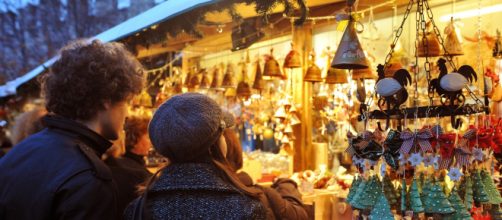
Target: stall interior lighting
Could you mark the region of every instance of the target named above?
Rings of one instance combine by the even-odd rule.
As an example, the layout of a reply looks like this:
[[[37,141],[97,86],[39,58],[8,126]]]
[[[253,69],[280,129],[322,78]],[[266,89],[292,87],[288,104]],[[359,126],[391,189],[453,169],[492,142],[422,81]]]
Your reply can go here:
[[[502,4],[499,4],[495,5],[484,7],[480,9],[475,9],[463,11],[452,14],[448,14],[440,17],[440,21],[443,22],[449,22],[451,19],[451,17],[458,18],[458,19],[474,17],[490,14],[502,11]]]

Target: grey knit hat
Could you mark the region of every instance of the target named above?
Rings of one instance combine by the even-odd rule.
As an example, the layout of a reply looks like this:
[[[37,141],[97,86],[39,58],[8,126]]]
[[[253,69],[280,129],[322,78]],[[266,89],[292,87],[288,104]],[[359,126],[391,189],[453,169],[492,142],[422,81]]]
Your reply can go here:
[[[161,105],[154,115],[149,126],[149,133],[151,141],[155,149],[162,155],[168,158],[173,162],[190,162],[195,160],[203,154],[208,152],[210,147],[215,144],[222,134],[223,130],[234,125],[233,117],[228,113],[223,111],[214,100],[205,95],[197,93],[186,93],[174,96]]]

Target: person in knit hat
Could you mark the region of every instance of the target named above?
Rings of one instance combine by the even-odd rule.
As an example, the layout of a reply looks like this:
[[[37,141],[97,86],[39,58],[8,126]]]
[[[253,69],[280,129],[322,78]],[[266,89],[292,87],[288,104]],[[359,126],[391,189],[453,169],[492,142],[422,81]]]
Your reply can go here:
[[[149,126],[150,139],[156,151],[168,159],[171,163],[158,171],[148,183],[142,196],[131,203],[125,213],[125,219],[265,219],[265,210],[258,199],[261,192],[243,185],[229,167],[226,157],[226,143],[223,135],[223,131],[234,124],[233,117],[221,109],[215,101],[205,95],[196,93],[187,93],[174,96],[161,105],[154,115]]]

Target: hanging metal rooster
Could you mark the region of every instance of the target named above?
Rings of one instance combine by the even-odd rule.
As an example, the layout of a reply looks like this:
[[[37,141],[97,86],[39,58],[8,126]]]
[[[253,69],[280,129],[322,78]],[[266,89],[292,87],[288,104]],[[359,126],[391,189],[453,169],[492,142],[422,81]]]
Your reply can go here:
[[[405,86],[410,85],[412,81],[411,76],[407,70],[403,69],[398,70],[394,73],[393,77],[385,77],[384,70],[384,66],[380,64],[377,68],[378,78],[376,85],[376,91],[380,98],[378,102],[379,109],[383,109],[386,104],[387,110],[398,109],[400,105],[406,102],[408,97],[408,93]]]
[[[437,92],[441,99],[441,103],[445,106],[463,105],[465,101],[465,97],[462,93],[462,89],[469,83],[476,82],[477,80],[477,75],[473,68],[468,65],[464,65],[459,68],[457,72],[448,73],[448,70],[446,64],[446,59],[440,58],[437,62],[438,67],[440,72],[438,78],[432,79],[429,85],[429,93]]]

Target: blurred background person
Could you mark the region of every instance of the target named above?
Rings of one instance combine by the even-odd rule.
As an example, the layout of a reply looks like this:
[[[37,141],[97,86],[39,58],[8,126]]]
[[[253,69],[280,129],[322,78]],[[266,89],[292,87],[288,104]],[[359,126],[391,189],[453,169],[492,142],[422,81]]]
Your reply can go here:
[[[252,178],[245,171],[240,171],[237,175],[244,185],[254,188],[263,192],[260,197],[260,200],[267,210],[267,219],[309,219],[309,215],[307,210],[302,201],[301,195],[297,188],[297,184],[293,180],[282,178],[277,179],[271,187],[264,187],[254,184]],[[227,145],[227,159],[231,169],[235,172],[238,172],[243,166],[243,159],[242,148],[237,135],[233,129],[229,128],[224,130],[224,135]]]
[[[138,185],[144,183],[152,174],[147,170],[144,159],[148,154],[151,144],[148,134],[148,129],[149,119],[144,117],[133,116],[127,118],[124,127],[125,138],[125,154],[124,151],[124,147],[120,141],[114,142],[114,146],[107,152],[108,157],[105,159],[105,163],[110,167],[113,177],[117,184],[118,188],[118,209],[121,214],[129,203],[137,197],[138,197],[137,188]]]
[[[25,138],[42,130],[44,127],[42,119],[47,113],[46,109],[39,107],[35,107],[33,110],[22,113],[16,117],[14,123],[11,134],[11,140],[13,145],[17,144],[24,140]]]

